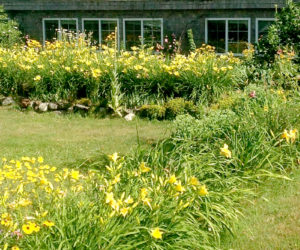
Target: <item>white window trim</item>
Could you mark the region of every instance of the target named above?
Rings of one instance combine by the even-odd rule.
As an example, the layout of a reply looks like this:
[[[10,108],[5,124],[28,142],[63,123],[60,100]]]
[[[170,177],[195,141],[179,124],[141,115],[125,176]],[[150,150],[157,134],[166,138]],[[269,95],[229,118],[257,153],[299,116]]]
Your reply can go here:
[[[128,21],[141,21],[141,30],[142,46],[144,42],[144,26],[143,21],[159,21],[157,20],[161,21],[161,46],[163,46],[163,33],[164,35],[163,26],[163,18],[127,18],[123,19],[123,40],[124,48],[126,48],[126,33],[125,22]]]
[[[61,29],[61,21],[68,20],[72,20],[76,21],[76,28],[77,36],[79,31],[78,24],[78,18],[44,18],[42,19],[43,23],[43,46],[44,44],[45,46],[46,38],[45,21],[49,21],[53,20],[58,21],[58,29]]]
[[[275,18],[256,18],[256,22],[255,26],[256,24],[255,31],[256,29],[255,34],[255,41],[258,42],[258,34],[259,30],[258,29],[258,25],[259,21],[274,21],[277,19]]]
[[[251,18],[206,18],[205,21],[205,41],[206,45],[208,42],[208,21],[212,20],[213,21],[219,21],[217,20],[225,21],[225,53],[228,53],[228,21],[237,20],[247,20],[248,22],[248,42],[250,45],[251,39]],[[234,53],[234,55],[240,56],[243,54],[239,53]],[[223,53],[216,53],[219,54],[225,54]]]
[[[117,21],[117,32],[118,38],[117,36],[118,45],[118,49],[120,45],[120,30],[119,19],[117,18],[82,18],[82,31],[85,32],[84,25],[84,21],[98,21],[99,33],[99,41],[101,45],[102,38],[101,21]]]

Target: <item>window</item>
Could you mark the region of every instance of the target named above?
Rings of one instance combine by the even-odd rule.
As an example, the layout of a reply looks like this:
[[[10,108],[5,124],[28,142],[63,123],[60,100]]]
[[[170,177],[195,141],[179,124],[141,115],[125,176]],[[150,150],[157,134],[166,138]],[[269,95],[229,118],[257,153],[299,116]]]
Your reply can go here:
[[[271,25],[275,22],[275,18],[260,18],[256,19],[256,40],[257,42],[259,38],[267,34],[270,25]]]
[[[130,48],[134,46],[147,45],[154,46],[158,44],[162,45],[163,41],[162,42],[163,36],[163,19],[123,19],[123,25],[124,29],[123,38],[126,49],[130,50]]]
[[[108,36],[115,32],[116,28],[118,29],[119,25],[118,24],[118,19],[83,19],[83,28],[84,32],[90,36],[91,42],[93,45],[106,44]]]
[[[210,19],[206,19],[206,37],[205,39],[206,43],[211,45],[215,47],[217,53],[222,53],[231,52],[235,54],[241,54],[243,50],[247,48],[248,44],[250,41],[250,19],[246,18],[236,19],[235,18],[231,19],[221,18],[212,19],[208,18]]]
[[[78,29],[78,20],[76,19],[63,18],[59,19],[51,18],[45,18],[47,19],[43,19],[43,39],[45,44],[45,41],[53,42],[55,39],[59,39],[61,38],[57,31],[62,29],[63,30],[71,31],[72,32],[77,33]]]

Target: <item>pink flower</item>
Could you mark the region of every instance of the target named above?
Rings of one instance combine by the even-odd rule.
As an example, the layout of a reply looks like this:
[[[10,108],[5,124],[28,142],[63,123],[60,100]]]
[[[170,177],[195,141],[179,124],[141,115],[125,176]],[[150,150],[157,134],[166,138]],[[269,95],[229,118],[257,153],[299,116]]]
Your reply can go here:
[[[251,91],[249,94],[249,97],[252,98],[256,98],[256,92],[255,91]]]

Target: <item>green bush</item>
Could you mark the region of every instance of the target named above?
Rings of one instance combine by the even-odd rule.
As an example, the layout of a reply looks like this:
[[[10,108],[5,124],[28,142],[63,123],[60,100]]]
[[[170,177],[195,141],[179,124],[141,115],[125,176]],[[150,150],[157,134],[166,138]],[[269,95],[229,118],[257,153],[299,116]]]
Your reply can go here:
[[[196,46],[194,40],[193,33],[192,29],[190,29],[187,31],[187,35],[189,44],[189,49],[192,53],[193,52],[196,50]]]
[[[275,58],[276,53],[281,51],[285,47],[290,47],[294,49],[298,58],[299,58],[300,42],[300,8],[297,4],[290,0],[287,0],[286,7],[276,13],[276,20],[274,24],[270,26],[269,31],[267,35],[261,39],[257,45],[257,53],[258,55],[256,59],[260,61],[263,60],[269,62],[273,62]]]
[[[159,105],[144,105],[140,108],[139,113],[140,117],[142,117],[152,119],[156,119],[161,120],[165,118],[166,107]]]
[[[197,116],[200,115],[201,111],[201,108],[199,108],[190,101],[187,101],[182,98],[176,98],[170,100],[165,104],[166,110],[166,118],[168,119],[172,119],[176,118],[176,116],[184,114],[189,114],[193,116]]]
[[[3,6],[0,6],[0,47],[9,48],[13,47],[17,44],[21,43],[22,39],[21,38],[21,32],[19,31],[18,24],[17,22],[13,20],[9,20],[9,19],[3,8]]]

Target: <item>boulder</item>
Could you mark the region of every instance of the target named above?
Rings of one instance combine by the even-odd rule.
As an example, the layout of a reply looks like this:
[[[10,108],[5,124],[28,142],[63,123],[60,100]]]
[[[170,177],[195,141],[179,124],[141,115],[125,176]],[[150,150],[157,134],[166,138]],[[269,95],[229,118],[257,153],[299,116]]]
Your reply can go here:
[[[2,105],[4,106],[8,106],[14,104],[15,102],[12,97],[7,97],[2,101]]]
[[[38,109],[40,112],[44,112],[48,111],[48,103],[41,103],[40,105],[39,103]]]
[[[131,121],[135,118],[135,114],[134,113],[130,113],[128,114],[124,117],[126,121]]]
[[[58,105],[54,103],[49,103],[48,105],[48,109],[52,111],[54,111],[58,109]]]
[[[90,108],[84,105],[79,104],[75,104],[74,107],[74,109],[79,110],[83,110],[88,111],[89,109]]]
[[[22,98],[19,103],[20,107],[23,108],[29,108],[27,107],[31,106],[31,101],[29,99],[23,98]]]

